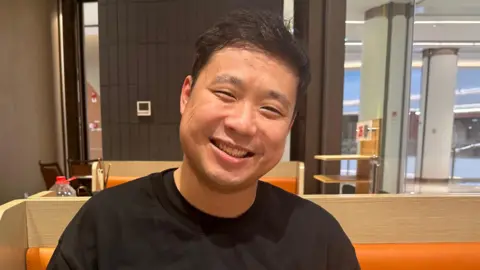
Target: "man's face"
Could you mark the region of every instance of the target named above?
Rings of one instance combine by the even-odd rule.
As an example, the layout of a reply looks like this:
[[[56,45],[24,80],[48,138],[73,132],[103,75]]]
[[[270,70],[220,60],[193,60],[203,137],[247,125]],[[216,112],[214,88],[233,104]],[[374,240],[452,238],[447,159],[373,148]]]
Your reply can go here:
[[[298,78],[292,69],[282,61],[268,55],[258,50],[227,47],[213,54],[206,66],[201,70],[192,90],[192,78],[188,75],[183,84],[180,103],[180,109],[182,116],[180,127],[180,138],[185,158],[199,178],[210,187],[227,193],[244,189],[255,184],[258,179],[274,167],[281,160],[287,136],[292,124],[298,82]]]

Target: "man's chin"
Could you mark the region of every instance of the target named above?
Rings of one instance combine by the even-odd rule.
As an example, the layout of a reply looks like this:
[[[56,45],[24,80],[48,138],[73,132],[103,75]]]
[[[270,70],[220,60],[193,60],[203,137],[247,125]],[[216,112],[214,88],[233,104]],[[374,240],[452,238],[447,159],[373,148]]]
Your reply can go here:
[[[234,193],[239,192],[252,187],[256,185],[257,179],[253,179],[249,177],[242,175],[238,175],[229,173],[225,173],[220,175],[219,174],[211,175],[206,179],[201,182],[205,185],[212,190],[217,191],[223,193]]]

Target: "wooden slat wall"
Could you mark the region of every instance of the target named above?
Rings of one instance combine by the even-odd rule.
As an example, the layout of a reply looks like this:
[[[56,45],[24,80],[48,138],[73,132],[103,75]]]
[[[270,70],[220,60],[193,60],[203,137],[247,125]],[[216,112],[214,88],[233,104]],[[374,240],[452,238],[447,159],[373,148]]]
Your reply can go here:
[[[103,143],[103,154],[105,159],[116,160],[182,160],[182,154],[178,137],[178,130],[180,118],[179,107],[179,95],[184,77],[189,74],[194,54],[194,43],[199,34],[213,24],[216,19],[230,10],[241,7],[261,8],[283,12],[283,0],[157,0],[99,0],[100,73]],[[152,101],[152,117],[136,117],[136,102],[141,100]]]

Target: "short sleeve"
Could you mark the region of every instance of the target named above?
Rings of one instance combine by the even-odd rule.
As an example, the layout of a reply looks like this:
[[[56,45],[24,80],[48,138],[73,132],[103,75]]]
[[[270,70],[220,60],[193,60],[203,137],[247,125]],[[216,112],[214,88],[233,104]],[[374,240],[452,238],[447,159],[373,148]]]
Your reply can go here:
[[[327,262],[328,262],[327,269],[330,270],[359,270],[361,269],[356,255],[355,248],[346,234],[338,223],[338,231],[332,234],[329,242]]]
[[[98,268],[97,257],[97,253],[96,220],[95,218],[96,214],[94,209],[88,201],[80,210],[67,226],[60,238],[58,244],[50,261],[47,267],[47,270],[91,270]]]

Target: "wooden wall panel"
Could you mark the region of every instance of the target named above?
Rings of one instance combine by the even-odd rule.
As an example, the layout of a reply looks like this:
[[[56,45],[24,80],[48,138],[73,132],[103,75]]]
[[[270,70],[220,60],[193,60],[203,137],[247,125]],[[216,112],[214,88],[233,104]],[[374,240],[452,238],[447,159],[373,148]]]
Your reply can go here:
[[[178,135],[178,129],[180,120],[179,105],[179,96],[183,80],[190,71],[194,54],[194,43],[197,37],[221,16],[234,8],[247,7],[283,11],[283,0],[173,0],[169,1],[159,0],[142,1],[128,0],[99,0],[100,75],[104,158],[112,160],[182,160],[182,155]],[[136,102],[141,100],[152,101],[152,117],[136,117]]]

